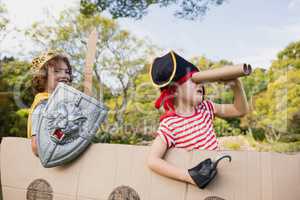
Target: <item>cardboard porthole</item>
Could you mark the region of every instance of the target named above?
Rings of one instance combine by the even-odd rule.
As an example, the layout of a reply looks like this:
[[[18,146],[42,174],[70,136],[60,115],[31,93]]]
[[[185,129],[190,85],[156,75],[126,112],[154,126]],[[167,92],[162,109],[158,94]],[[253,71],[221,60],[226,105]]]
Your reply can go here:
[[[41,200],[39,199],[48,200],[52,200],[53,198],[53,191],[51,186],[46,180],[42,179],[37,179],[30,183],[30,184],[27,189],[27,191],[26,200]]]
[[[203,200],[226,200],[220,197],[214,196],[211,196],[207,197]]]
[[[140,200],[140,198],[137,192],[132,188],[128,186],[120,186],[116,188],[110,193],[108,200]]]

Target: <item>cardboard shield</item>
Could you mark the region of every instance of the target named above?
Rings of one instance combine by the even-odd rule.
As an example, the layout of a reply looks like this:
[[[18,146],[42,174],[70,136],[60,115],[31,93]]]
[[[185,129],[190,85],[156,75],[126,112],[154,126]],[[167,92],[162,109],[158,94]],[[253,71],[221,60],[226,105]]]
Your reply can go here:
[[[103,104],[79,91],[63,83],[59,83],[55,90],[50,97],[44,111],[41,116],[38,123],[37,144],[38,154],[43,166],[47,168],[62,165],[78,157],[90,144],[93,137],[106,116],[108,109]]]

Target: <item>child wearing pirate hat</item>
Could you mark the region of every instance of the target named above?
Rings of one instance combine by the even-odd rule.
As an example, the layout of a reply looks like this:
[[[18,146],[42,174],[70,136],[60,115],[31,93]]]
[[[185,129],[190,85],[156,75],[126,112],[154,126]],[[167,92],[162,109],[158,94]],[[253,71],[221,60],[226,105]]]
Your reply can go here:
[[[37,151],[36,140],[35,136],[37,133],[37,123],[50,95],[55,89],[59,82],[70,83],[72,80],[72,68],[66,55],[58,51],[50,50],[33,59],[32,64],[31,70],[33,74],[32,83],[33,90],[37,93],[29,111],[28,121],[27,128],[27,134],[28,138],[31,138],[31,144],[33,153],[37,156]]]
[[[153,83],[156,87],[160,88],[161,93],[155,103],[155,107],[158,109],[162,106],[166,112],[160,118],[160,123],[157,132],[157,136],[152,145],[148,159],[148,166],[154,171],[165,176],[197,185],[198,187],[203,188],[214,178],[215,174],[210,174],[207,179],[202,177],[194,168],[189,170],[179,168],[174,166],[162,159],[163,156],[168,149],[173,147],[178,148],[183,148],[187,150],[215,150],[219,148],[219,144],[213,126],[213,120],[215,116],[222,117],[239,117],[245,115],[248,111],[248,105],[242,83],[237,79],[230,82],[235,96],[234,104],[217,104],[204,98],[205,92],[203,84],[199,84],[192,81],[193,74],[197,73],[201,73],[197,67],[174,52],[172,51],[163,56],[156,58],[153,63],[150,70],[150,76]]]

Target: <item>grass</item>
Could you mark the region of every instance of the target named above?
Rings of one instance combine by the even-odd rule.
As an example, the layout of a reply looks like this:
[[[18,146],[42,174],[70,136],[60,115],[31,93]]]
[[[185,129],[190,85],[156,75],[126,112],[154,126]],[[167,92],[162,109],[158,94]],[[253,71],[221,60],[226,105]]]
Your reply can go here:
[[[296,142],[286,143],[281,142],[267,143],[266,143],[262,145],[258,145],[257,148],[258,151],[268,151],[284,153],[299,152],[300,150],[300,141]]]
[[[245,137],[248,142],[255,150],[263,152],[275,152],[284,153],[299,152],[300,150],[300,141],[294,142],[274,142],[270,143],[266,141],[260,142],[257,141],[252,137],[248,135]]]
[[[263,141],[257,141],[250,135],[241,135],[237,136],[233,136],[221,137],[219,141],[223,147],[222,149],[235,150],[250,151],[269,152],[290,153],[296,152],[300,152],[300,141],[292,142],[284,142],[280,141],[274,142],[269,142],[265,140]]]
[[[233,141],[225,141],[223,145],[228,149],[233,150],[240,150],[241,146],[241,144],[237,142]]]

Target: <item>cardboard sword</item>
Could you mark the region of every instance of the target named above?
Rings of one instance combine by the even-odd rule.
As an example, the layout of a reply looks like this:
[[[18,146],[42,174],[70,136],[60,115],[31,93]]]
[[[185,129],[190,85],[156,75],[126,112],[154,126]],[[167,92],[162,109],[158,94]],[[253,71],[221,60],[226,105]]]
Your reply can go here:
[[[88,39],[87,46],[87,52],[85,61],[84,80],[84,93],[90,96],[92,96],[92,86],[93,68],[93,64],[95,59],[96,53],[96,47],[98,34],[96,30],[96,28],[94,28],[90,34]]]

